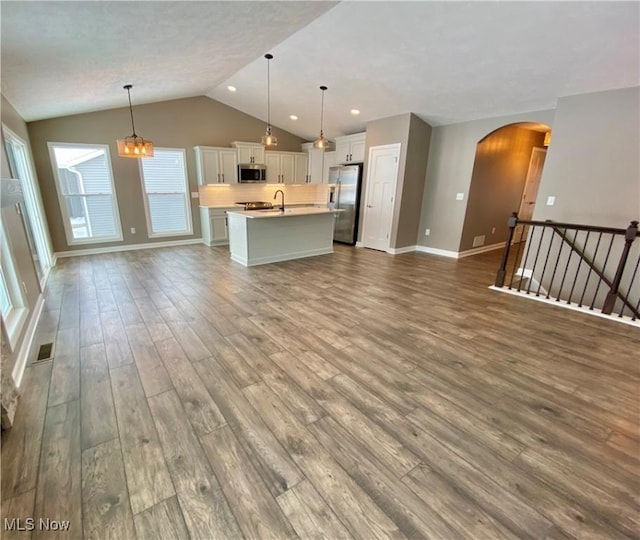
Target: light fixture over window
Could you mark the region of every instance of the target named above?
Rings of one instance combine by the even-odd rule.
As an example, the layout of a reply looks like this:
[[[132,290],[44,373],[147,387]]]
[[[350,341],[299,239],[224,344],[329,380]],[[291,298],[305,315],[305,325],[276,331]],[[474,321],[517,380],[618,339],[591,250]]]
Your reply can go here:
[[[133,134],[123,139],[118,139],[117,142],[118,153],[120,157],[141,158],[154,156],[154,150],[152,142],[144,139],[135,133],[135,129],[130,94],[131,84],[127,84],[122,88],[127,89],[132,127]]]
[[[272,134],[272,128],[270,122],[270,60],[273,59],[273,55],[269,54],[266,54],[265,57],[267,60],[267,113],[268,119],[266,131],[265,135],[262,137],[261,142],[264,146],[273,147],[277,146],[277,137]]]
[[[313,146],[317,149],[321,149],[326,150],[330,143],[324,136],[323,133],[323,119],[324,97],[324,93],[327,89],[324,85],[319,87],[322,92],[321,105],[321,112],[320,133],[319,137],[314,141]]]

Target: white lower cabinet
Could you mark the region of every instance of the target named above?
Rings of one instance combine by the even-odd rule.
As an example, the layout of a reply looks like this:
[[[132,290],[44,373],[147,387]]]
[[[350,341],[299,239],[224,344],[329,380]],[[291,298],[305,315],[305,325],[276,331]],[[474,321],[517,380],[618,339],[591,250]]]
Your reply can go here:
[[[203,242],[208,246],[228,244],[228,229],[227,210],[237,210],[239,207],[212,208],[200,206],[200,214]]]

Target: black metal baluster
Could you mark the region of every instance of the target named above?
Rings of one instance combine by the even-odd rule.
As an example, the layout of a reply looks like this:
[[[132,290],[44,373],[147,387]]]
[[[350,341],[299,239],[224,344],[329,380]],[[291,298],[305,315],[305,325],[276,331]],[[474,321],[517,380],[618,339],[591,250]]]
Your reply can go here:
[[[538,298],[541,288],[542,290],[542,284],[543,280],[546,270],[549,258],[555,237],[553,234],[553,230],[552,230],[549,248],[546,255],[541,276],[540,275],[540,280],[537,291],[536,290],[536,295]],[[547,293],[547,297],[548,299],[548,295]]]
[[[591,266],[590,268],[584,288],[579,302],[578,307],[582,307],[582,302],[584,297],[592,271]],[[593,259],[595,261],[597,257],[597,254],[602,237],[602,231],[599,235],[594,254]],[[586,249],[587,245],[585,241],[585,244],[582,250],[583,253],[586,253]],[[587,238],[588,240],[589,233],[587,233]],[[577,281],[578,274],[577,272],[576,277]]]
[[[550,297],[550,293],[552,288],[559,262],[565,242],[561,240],[560,247],[556,259],[555,264],[549,285],[546,297],[548,300]],[[563,234],[566,235],[566,227]],[[561,289],[559,290],[558,296],[560,295]],[[554,238],[556,237],[551,237]]]
[[[531,231],[529,239],[527,243],[527,248],[524,259],[522,269],[523,273],[524,273],[528,259],[531,246],[533,239],[535,235],[536,226],[535,225],[530,228]],[[521,286],[523,278],[523,275],[521,275],[520,278],[517,291],[521,293]]]
[[[573,256],[573,252],[572,249],[569,253],[566,266],[563,275],[558,296],[556,299],[557,302],[561,301],[560,300],[561,293],[571,260],[572,254]],[[576,229],[572,243],[575,245],[575,244],[579,230],[577,229]],[[566,233],[566,228],[565,230],[565,235]]]
[[[531,289],[531,284],[533,280],[534,271],[536,267],[539,255],[542,245],[543,241],[546,231],[546,227],[544,226],[543,225],[540,241],[537,248],[536,255],[534,261],[533,267],[531,271],[531,277],[529,278],[529,282],[527,290],[527,294],[529,294]]]
[[[625,233],[625,242],[616,271],[602,308],[602,313],[609,314],[612,312],[615,303],[617,299],[619,287],[629,254],[631,246],[638,233],[638,221],[632,221],[627,229]]]
[[[512,267],[511,278],[510,283],[508,287],[511,291],[517,267],[518,261],[520,260],[520,256],[521,252],[524,233],[526,226],[521,226],[520,236],[517,248],[513,266]]]
[[[501,262],[500,267],[497,274],[495,284],[496,287],[503,287],[504,283],[504,278],[506,273],[506,269],[514,230],[517,224],[517,213],[513,212],[508,221],[508,235],[506,244],[503,253]]]
[[[640,254],[635,266],[625,298],[629,299],[633,286],[640,264]],[[622,317],[624,310],[626,306],[623,301],[622,308],[618,317]],[[631,315],[634,322],[636,318],[636,313],[632,311]],[[636,312],[638,311],[636,307]]]
[[[612,247],[615,239],[615,235],[611,233],[611,240],[609,246],[602,269],[602,274],[605,275],[606,271],[607,262],[608,262]],[[599,279],[597,285],[595,293],[594,293],[592,301],[589,308],[590,310],[594,310],[593,309],[598,292],[603,279]],[[596,260],[594,257],[594,262]]]

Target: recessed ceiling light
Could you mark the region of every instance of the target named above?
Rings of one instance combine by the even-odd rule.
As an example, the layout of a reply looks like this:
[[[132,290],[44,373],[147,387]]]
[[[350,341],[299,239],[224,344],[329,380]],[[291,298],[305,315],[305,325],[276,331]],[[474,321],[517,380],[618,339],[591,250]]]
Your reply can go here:
[[[360,110],[356,109],[351,109],[350,113],[355,116],[360,114]]]
[[[298,116],[294,115],[290,115],[289,118],[294,121],[297,120],[298,120]]]
[[[227,87],[228,91],[232,92],[236,92],[236,90],[237,90],[235,86],[230,85],[228,86]]]

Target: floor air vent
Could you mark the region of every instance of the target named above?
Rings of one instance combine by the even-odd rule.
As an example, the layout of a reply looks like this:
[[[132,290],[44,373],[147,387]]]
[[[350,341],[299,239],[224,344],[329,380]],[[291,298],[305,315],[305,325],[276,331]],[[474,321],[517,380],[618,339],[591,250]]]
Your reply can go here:
[[[47,343],[40,346],[37,357],[35,362],[39,362],[49,360],[52,358],[53,343]]]

